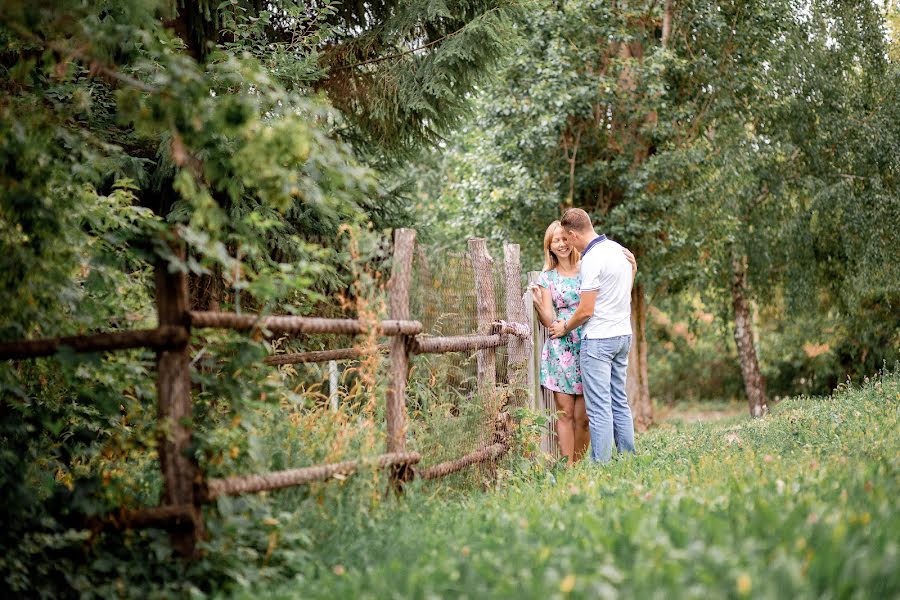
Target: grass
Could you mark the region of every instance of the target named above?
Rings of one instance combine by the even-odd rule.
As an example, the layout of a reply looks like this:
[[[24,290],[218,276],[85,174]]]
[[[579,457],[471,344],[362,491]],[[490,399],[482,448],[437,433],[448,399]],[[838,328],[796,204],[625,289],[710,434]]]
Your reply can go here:
[[[828,398],[795,398],[781,402],[765,420],[733,419],[658,430],[638,438],[639,455],[603,466],[582,464],[570,470],[507,477],[497,491],[449,500],[434,496],[432,488],[414,486],[390,511],[319,539],[313,555],[293,581],[237,594],[246,598],[519,598],[718,598],[722,597],[883,598],[900,597],[900,520],[896,503],[900,493],[900,379],[895,375],[840,390]]]

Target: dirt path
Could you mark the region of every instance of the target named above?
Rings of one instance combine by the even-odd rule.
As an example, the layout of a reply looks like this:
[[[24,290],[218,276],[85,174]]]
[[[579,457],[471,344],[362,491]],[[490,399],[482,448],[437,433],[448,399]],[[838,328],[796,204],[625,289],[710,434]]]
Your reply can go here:
[[[731,417],[738,416],[746,412],[746,407],[742,405],[736,404],[735,405],[713,410],[692,409],[668,409],[664,407],[657,411],[657,421],[660,423],[672,423],[678,421],[689,423],[715,421]]]

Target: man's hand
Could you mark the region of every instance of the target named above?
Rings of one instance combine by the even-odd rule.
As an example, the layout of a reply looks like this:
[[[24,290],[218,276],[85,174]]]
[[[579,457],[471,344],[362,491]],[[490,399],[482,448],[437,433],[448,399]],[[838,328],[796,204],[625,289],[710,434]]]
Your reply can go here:
[[[557,320],[550,326],[549,331],[551,332],[551,336],[556,339],[564,337],[566,334],[565,321]]]

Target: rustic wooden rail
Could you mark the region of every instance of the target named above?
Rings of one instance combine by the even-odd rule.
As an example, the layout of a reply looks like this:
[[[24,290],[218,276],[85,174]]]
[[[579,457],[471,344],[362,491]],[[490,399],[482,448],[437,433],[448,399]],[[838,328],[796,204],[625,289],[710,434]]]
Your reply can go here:
[[[0,343],[0,360],[33,358],[50,356],[67,348],[76,353],[97,352],[137,348],[166,349],[177,347],[188,342],[188,330],[180,326],[161,326],[154,329],[125,331],[76,336],[47,338]]]
[[[305,334],[317,333],[332,334],[362,334],[370,330],[370,326],[358,319],[333,319],[313,317],[287,316],[264,316],[218,312],[190,311],[190,322],[193,327],[206,328],[233,329],[237,331],[266,330],[272,333]],[[379,333],[390,336],[413,335],[422,332],[422,325],[418,321],[396,320],[379,321],[376,328]]]
[[[17,341],[8,343],[0,343],[0,360],[36,358],[50,356],[67,348],[79,353],[100,352],[141,347],[160,350],[174,348],[184,344],[189,340],[187,328],[177,326],[163,326],[156,329],[106,333],[92,335]],[[503,332],[489,335],[473,335],[439,336],[417,335],[412,337],[411,352],[421,354],[454,352],[487,349],[507,345],[510,336],[523,337],[530,336],[530,330],[518,323],[495,324],[495,331]],[[355,347],[338,349],[272,355],[263,359],[264,363],[274,365],[310,363],[354,359],[364,354],[365,349]],[[416,327],[404,325],[402,329],[395,329],[384,335],[406,335],[405,331],[414,331]],[[383,352],[391,349],[389,344],[378,344],[377,350]],[[251,327],[236,329],[240,331],[249,331]],[[255,319],[260,319],[250,315],[238,315]],[[230,320],[228,313],[222,313],[228,318],[222,321]],[[262,317],[264,319],[285,317]],[[383,321],[391,325],[393,321]],[[211,327],[206,324],[198,327]]]
[[[412,351],[417,354],[438,353],[494,349],[507,343],[507,336],[498,335],[471,335],[449,336],[417,336],[414,340]]]
[[[525,296],[521,296],[518,246],[504,246],[507,320],[497,320],[490,258],[484,239],[469,240],[469,251],[475,273],[478,331],[476,335],[446,336],[424,336],[422,323],[410,319],[409,298],[415,230],[397,229],[394,238],[394,253],[389,287],[390,319],[372,322],[355,319],[331,319],[314,317],[242,314],[223,312],[191,311],[186,273],[170,272],[162,261],[156,267],[156,303],[159,327],[147,330],[123,331],[0,343],[0,359],[24,359],[50,356],[66,349],[80,353],[109,351],[144,347],[157,351],[158,451],[163,483],[162,506],[133,510],[122,509],[105,517],[90,520],[92,527],[159,527],[169,530],[174,547],[184,556],[196,556],[198,541],[206,534],[200,506],[219,497],[273,490],[354,473],[364,467],[389,468],[396,485],[416,476],[428,480],[443,477],[478,463],[492,463],[509,450],[509,417],[504,411],[497,415],[493,439],[464,456],[417,471],[412,467],[423,459],[418,453],[406,451],[407,428],[406,389],[411,354],[478,351],[478,389],[490,399],[496,394],[496,347],[509,345],[510,384],[521,385],[532,378],[521,359],[532,339],[532,329],[526,321]],[[373,332],[393,338],[389,343],[377,345],[377,350],[390,353],[390,370],[385,409],[387,439],[386,453],[376,457],[267,473],[206,479],[189,452],[192,442],[192,410],[189,345],[192,328],[230,329],[268,336],[276,334],[364,334]],[[359,358],[364,352],[359,348],[340,349],[273,355],[264,359],[265,364],[277,365]],[[184,258],[184,248],[174,247],[175,254]]]
[[[417,473],[418,477],[427,480],[443,477],[459,471],[469,466],[479,463],[491,460],[495,460],[509,450],[508,444],[502,443],[496,443],[468,454],[458,459],[437,464],[421,471]]]
[[[307,363],[325,362],[339,360],[356,359],[364,354],[364,349],[358,348],[343,348],[341,349],[279,354],[269,356],[264,359],[264,363],[272,365],[298,364]],[[380,352],[384,352],[390,349],[388,344],[379,344],[376,349]]]
[[[417,335],[411,338],[410,352],[414,354],[433,354],[488,349],[506,345],[509,341],[510,334],[478,335],[437,336]],[[343,360],[359,358],[366,350],[358,348],[344,348],[342,349],[271,355],[264,359],[264,363],[273,365],[324,362],[335,360]],[[376,348],[382,352],[388,351],[391,345],[381,344]],[[517,332],[521,335],[522,328],[517,328]]]
[[[530,338],[531,332],[530,328],[527,324],[518,322],[509,322],[500,320],[492,323],[491,328],[493,334],[506,334],[513,335],[524,340]]]
[[[290,487],[314,481],[330,479],[338,475],[349,475],[366,465],[382,467],[415,464],[421,460],[419,453],[392,453],[382,455],[370,461],[356,460],[280,471],[259,475],[255,474],[208,480],[206,500],[212,500],[223,495],[239,495]]]
[[[168,505],[134,510],[121,509],[98,520],[100,524],[117,528],[132,528],[157,527],[172,530],[182,530],[189,532],[197,527],[195,506],[190,505]]]

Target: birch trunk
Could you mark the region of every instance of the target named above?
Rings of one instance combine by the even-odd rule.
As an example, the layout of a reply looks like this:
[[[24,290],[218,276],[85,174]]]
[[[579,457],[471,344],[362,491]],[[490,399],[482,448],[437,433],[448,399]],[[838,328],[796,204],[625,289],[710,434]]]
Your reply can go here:
[[[732,260],[732,302],[734,313],[734,336],[751,416],[758,417],[765,415],[768,411],[765,387],[760,371],[754,340],[752,318],[749,302],[747,298],[746,268],[746,257],[735,254]]]

